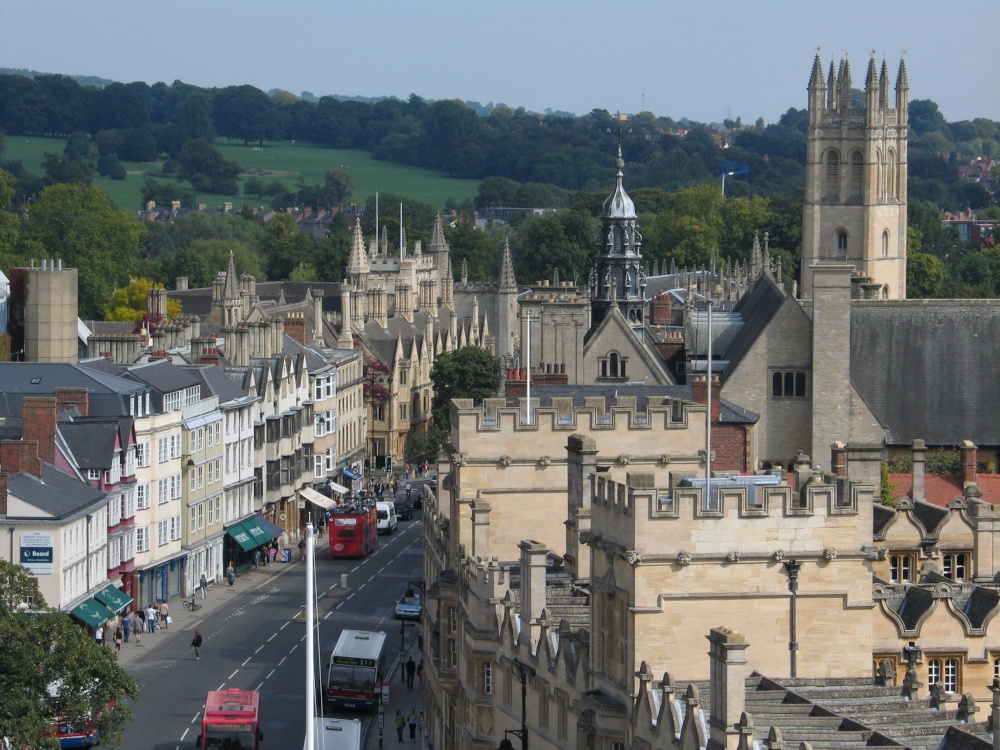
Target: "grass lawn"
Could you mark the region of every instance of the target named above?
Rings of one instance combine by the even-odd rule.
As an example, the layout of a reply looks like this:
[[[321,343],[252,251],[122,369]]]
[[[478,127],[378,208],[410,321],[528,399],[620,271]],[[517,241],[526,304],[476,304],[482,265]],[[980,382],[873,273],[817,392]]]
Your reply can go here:
[[[355,177],[356,185],[352,200],[361,204],[378,191],[407,196],[442,208],[449,198],[462,202],[475,196],[479,186],[479,180],[454,179],[435,171],[376,161],[365,151],[338,150],[301,143],[267,143],[261,148],[219,139],[216,144],[226,159],[235,161],[246,170],[261,171],[260,177],[266,181],[278,179],[293,189],[300,175],[308,184],[322,183],[327,170],[345,168]],[[159,172],[161,163],[122,162],[128,173],[126,180],[117,181],[95,175],[93,184],[105,191],[119,208],[138,210],[141,206],[141,187],[145,172]],[[22,161],[27,169],[38,174],[42,173],[44,151],[63,153],[65,139],[34,137],[6,136],[6,150],[0,156],[1,161]],[[214,207],[228,200],[240,206],[242,197],[198,193],[198,201]],[[248,195],[242,201],[253,205],[261,201]]]

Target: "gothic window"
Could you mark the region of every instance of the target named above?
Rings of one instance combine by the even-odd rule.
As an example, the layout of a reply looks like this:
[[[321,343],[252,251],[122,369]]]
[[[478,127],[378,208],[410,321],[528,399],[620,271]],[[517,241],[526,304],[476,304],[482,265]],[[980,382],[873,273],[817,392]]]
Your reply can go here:
[[[881,249],[882,257],[888,257],[889,253],[889,234],[888,230],[884,230],[882,234],[881,241]]]
[[[1000,680],[1000,658],[994,658],[993,665],[993,677],[995,681]]]
[[[827,153],[826,166],[826,193],[828,197],[835,198],[839,197],[840,185],[840,161],[839,154],[835,151],[831,151]]]
[[[928,687],[940,683],[942,674],[942,660],[934,658],[936,659],[930,659],[928,663]]]
[[[836,234],[837,252],[837,257],[846,257],[848,249],[848,236],[845,230],[838,230]]]
[[[606,357],[599,360],[599,368],[600,378],[605,379],[623,379],[627,378],[626,369],[627,358],[621,356],[615,352],[611,352]]]
[[[892,199],[897,198],[896,177],[896,159],[894,151],[890,150],[887,154],[886,167],[886,183],[885,187],[886,199]]]
[[[859,151],[854,151],[851,155],[851,195],[858,198],[862,195],[863,181],[863,154]]]

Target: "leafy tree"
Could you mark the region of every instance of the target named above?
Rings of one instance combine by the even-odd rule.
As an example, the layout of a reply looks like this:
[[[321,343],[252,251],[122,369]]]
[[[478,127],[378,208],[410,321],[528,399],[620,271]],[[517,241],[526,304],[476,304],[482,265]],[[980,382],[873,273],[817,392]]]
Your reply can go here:
[[[287,214],[281,214],[264,227],[264,238],[261,244],[261,251],[265,258],[269,277],[274,280],[287,279],[294,268],[303,262],[312,263],[315,250],[314,240],[308,235],[300,231],[293,217]]]
[[[302,261],[293,268],[288,277],[289,281],[298,282],[306,282],[319,281],[319,275],[314,265],[310,262]]]
[[[98,151],[85,132],[73,132],[67,140],[67,144],[64,150],[64,154],[69,161],[82,162],[95,158]]]
[[[511,245],[516,277],[520,279],[532,281],[552,278],[557,268],[563,279],[585,279],[592,264],[597,230],[596,220],[585,212],[566,209],[530,218],[518,232]]]
[[[0,674],[4,674],[4,688],[0,693],[0,732],[17,739],[17,746],[53,750],[59,748],[59,741],[51,736],[53,716],[63,716],[80,725],[92,716],[105,742],[114,746],[120,741],[122,729],[131,716],[125,697],[135,698],[137,687],[134,679],[118,665],[111,650],[100,645],[64,613],[48,609],[35,580],[24,567],[0,559],[0,639],[5,645],[0,651]],[[31,614],[20,612],[19,604],[33,601]]]
[[[458,398],[478,401],[496,394],[498,389],[501,366],[500,360],[488,350],[473,346],[467,346],[454,351],[443,353],[436,358],[432,366],[430,377],[434,387],[434,396],[433,411],[435,424],[439,427],[448,429],[451,400]]]
[[[460,217],[455,226],[445,226],[445,235],[450,248],[452,263],[459,268],[465,260],[468,264],[469,280],[477,283],[498,279],[500,253],[495,239],[487,232],[478,230],[468,215]]]
[[[252,139],[262,145],[264,139],[276,139],[280,137],[280,129],[273,102],[264,92],[250,85],[224,87],[216,93],[213,110],[215,126],[218,133],[230,139],[241,139],[246,146]]]
[[[935,298],[940,294],[945,276],[944,266],[940,259],[930,253],[915,252],[907,254],[907,297],[917,299]]]
[[[105,320],[112,321],[139,322],[146,313],[148,308],[147,302],[149,290],[155,287],[164,288],[145,278],[132,278],[128,286],[114,291],[104,309],[105,315]],[[167,318],[172,318],[181,314],[181,303],[176,300],[167,298]]]
[[[261,258],[257,252],[241,242],[230,239],[206,239],[198,238],[181,248],[165,266],[168,277],[174,279],[179,276],[187,276],[190,287],[209,287],[219,271],[227,268],[229,258],[231,253],[238,274],[249,274],[262,281],[265,277],[261,268]]]
[[[173,181],[161,182],[148,177],[143,180],[142,187],[142,207],[152,200],[159,206],[170,206],[175,200],[180,202],[182,206],[191,207],[196,203],[196,194],[192,191],[182,187]]]
[[[16,259],[16,249],[19,244],[22,221],[15,213],[6,209],[11,203],[16,192],[17,183],[13,175],[0,168],[0,269],[14,267]]]
[[[96,318],[114,289],[126,285],[146,233],[145,227],[131,212],[115,210],[108,196],[98,189],[71,184],[58,184],[47,187],[27,209],[26,238],[39,244],[49,256],[62,258],[67,266],[77,269],[79,284],[79,311],[82,318]]]
[[[194,188],[200,191],[233,195],[238,192],[237,177],[242,171],[238,164],[224,159],[222,154],[213,144],[200,140],[189,140],[182,146],[178,159],[178,178],[190,181]]]
[[[391,394],[389,387],[393,378],[393,373],[386,365],[379,360],[366,354],[363,369],[364,382],[363,387],[363,393],[366,403],[373,405],[383,405],[390,400]]]
[[[72,161],[64,155],[46,152],[44,156],[44,170],[49,184],[64,183],[70,183],[89,186],[93,178],[93,168],[86,162]]]

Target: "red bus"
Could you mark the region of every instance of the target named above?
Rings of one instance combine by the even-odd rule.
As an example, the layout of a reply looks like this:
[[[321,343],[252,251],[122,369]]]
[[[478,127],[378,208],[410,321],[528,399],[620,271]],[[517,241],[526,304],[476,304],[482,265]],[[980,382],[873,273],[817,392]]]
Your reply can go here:
[[[227,690],[209,692],[206,700],[201,733],[196,739],[196,747],[200,750],[239,748],[243,750],[257,750],[263,738],[259,723],[259,693],[232,688]]]
[[[374,507],[362,506],[349,506],[342,510],[337,508],[330,516],[328,522],[329,552],[331,557],[363,557],[376,548],[378,543],[376,524],[377,516]]]

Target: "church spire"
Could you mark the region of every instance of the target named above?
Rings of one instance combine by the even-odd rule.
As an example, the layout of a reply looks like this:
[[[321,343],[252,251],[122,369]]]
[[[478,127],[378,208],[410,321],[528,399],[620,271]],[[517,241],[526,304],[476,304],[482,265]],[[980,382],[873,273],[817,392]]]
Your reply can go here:
[[[879,107],[885,109],[889,107],[889,77],[887,64],[885,59],[883,58],[879,79]]]
[[[348,264],[348,273],[352,275],[359,274],[367,274],[370,270],[367,255],[365,250],[363,233],[360,222],[360,219],[356,219],[353,235],[353,242],[350,256]]]
[[[233,252],[231,249],[229,257],[224,293],[224,299],[229,300],[240,299],[240,294],[238,276],[236,272]]]
[[[499,292],[517,292],[517,285],[514,273],[510,248],[509,243],[509,239],[505,239],[499,283]]]

